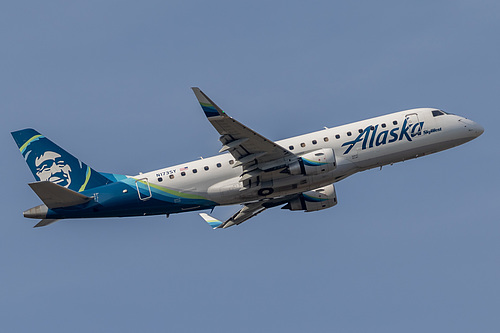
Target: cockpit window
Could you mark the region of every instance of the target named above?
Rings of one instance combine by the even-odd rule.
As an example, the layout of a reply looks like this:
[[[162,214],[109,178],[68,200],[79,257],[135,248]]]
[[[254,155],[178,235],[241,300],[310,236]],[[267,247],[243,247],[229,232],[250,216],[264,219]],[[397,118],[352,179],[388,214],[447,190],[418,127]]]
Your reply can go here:
[[[443,111],[439,110],[433,110],[432,113],[433,117],[442,116],[440,115],[445,115],[445,113]]]

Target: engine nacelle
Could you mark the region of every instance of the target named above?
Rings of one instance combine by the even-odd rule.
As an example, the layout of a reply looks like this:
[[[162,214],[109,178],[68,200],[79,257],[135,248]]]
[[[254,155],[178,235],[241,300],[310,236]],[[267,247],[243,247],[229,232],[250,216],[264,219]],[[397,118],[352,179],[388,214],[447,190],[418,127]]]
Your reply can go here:
[[[286,205],[281,209],[288,209],[293,211],[300,210],[304,210],[307,212],[316,211],[332,207],[337,204],[337,199],[335,189],[333,184],[313,190],[301,193],[299,197],[292,200]]]
[[[295,175],[315,175],[331,171],[336,168],[336,162],[335,155],[333,149],[329,148],[324,148],[305,154],[298,158],[298,160],[293,162],[289,167],[290,174]]]

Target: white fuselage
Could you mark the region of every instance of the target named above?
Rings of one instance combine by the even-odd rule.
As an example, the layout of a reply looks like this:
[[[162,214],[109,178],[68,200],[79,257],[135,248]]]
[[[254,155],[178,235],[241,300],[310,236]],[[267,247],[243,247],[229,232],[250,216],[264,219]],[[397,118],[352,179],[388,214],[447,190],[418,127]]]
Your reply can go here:
[[[277,141],[279,145],[299,156],[324,148],[332,148],[335,154],[336,166],[334,170],[314,176],[300,175],[289,175],[275,180],[271,180],[249,189],[244,189],[241,181],[242,167],[234,167],[234,158],[227,153],[165,168],[135,176],[135,179],[147,179],[150,184],[174,190],[182,193],[202,196],[221,205],[229,205],[261,199],[266,196],[257,194],[260,188],[269,187],[274,189],[273,197],[306,191],[331,184],[357,172],[422,156],[444,150],[467,142],[483,133],[483,128],[476,123],[460,116],[448,114],[432,115],[436,109],[422,108],[408,110],[395,113]]]

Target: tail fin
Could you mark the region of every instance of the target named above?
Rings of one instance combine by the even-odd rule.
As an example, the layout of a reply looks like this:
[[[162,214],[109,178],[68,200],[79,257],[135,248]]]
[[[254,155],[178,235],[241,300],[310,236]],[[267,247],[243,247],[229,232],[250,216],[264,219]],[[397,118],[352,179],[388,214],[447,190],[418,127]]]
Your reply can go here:
[[[85,190],[111,183],[112,181],[94,170],[60,147],[33,129],[24,129],[11,133],[36,180],[39,181],[48,181],[70,189],[76,192],[81,192]]]

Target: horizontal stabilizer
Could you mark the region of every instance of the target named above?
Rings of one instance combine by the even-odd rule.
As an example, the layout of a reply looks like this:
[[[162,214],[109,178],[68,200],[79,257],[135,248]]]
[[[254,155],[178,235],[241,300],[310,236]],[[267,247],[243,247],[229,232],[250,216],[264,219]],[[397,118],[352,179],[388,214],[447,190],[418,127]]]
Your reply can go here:
[[[57,219],[44,219],[39,222],[39,223],[34,226],[34,228],[46,226],[55,222],[59,220]]]
[[[64,187],[48,181],[43,181],[39,182],[31,183],[29,185],[32,189],[43,202],[49,209],[67,207],[82,204],[89,202],[92,198],[79,193]]]
[[[214,229],[218,228],[222,223],[221,221],[214,218],[205,213],[200,213],[199,215]]]

